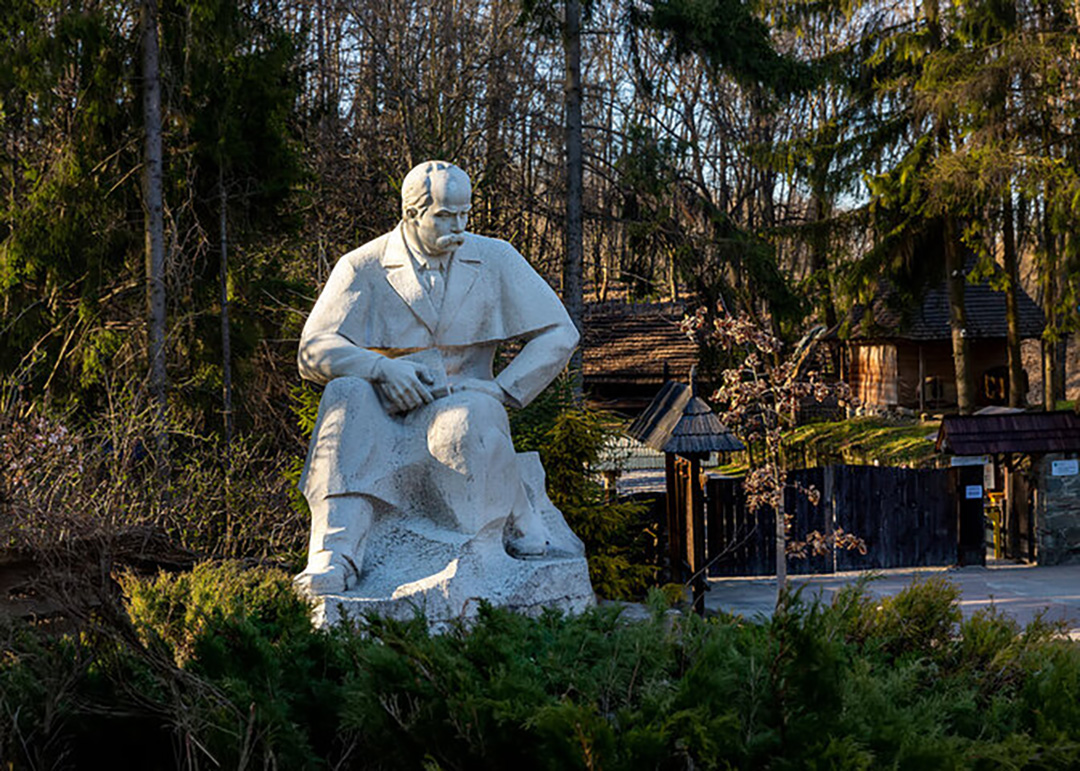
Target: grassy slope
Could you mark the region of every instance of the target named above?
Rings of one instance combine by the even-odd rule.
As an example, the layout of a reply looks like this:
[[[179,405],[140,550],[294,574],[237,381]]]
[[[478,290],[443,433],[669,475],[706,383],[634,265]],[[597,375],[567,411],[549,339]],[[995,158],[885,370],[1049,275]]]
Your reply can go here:
[[[935,454],[933,440],[926,437],[936,436],[940,424],[936,422],[909,422],[901,424],[875,417],[867,417],[835,422],[814,423],[798,427],[790,433],[785,446],[789,468],[811,467],[833,463],[842,463],[863,465],[900,466],[904,465],[916,467],[930,465]],[[730,464],[716,469],[722,473],[739,474],[746,472],[745,453],[737,453]]]
[[[875,417],[867,417],[832,423],[818,423],[799,427],[792,432],[787,448],[791,462],[811,466],[832,461],[857,464],[872,464],[876,462],[881,466],[927,465],[935,454],[934,441],[926,437],[936,436],[940,424],[936,422],[915,422],[898,425]]]

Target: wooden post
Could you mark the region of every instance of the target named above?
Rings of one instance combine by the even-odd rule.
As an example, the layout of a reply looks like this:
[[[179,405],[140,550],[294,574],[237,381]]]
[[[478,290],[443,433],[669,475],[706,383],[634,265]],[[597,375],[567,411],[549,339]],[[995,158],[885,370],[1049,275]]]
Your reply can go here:
[[[985,565],[985,527],[983,507],[983,474],[981,466],[955,467],[956,492],[958,504],[958,560],[960,565]],[[973,497],[968,497],[969,487]]]
[[[692,576],[693,609],[698,615],[705,616],[704,596],[707,586],[703,571],[705,564],[705,534],[704,499],[699,458],[695,457],[690,459],[689,490],[689,497],[687,509],[689,529],[687,554]]]
[[[694,482],[694,476],[698,471],[698,465],[697,460],[681,459],[680,480],[684,485],[685,494],[682,518],[685,546],[683,555],[685,564],[689,567],[689,575],[685,576],[685,580],[690,579],[696,569],[695,558],[697,551],[697,543],[695,523],[696,489]]]
[[[682,576],[680,538],[681,526],[678,475],[678,471],[675,454],[665,453],[665,478],[667,491],[666,500],[666,552],[668,564],[668,580],[672,583],[682,583]]]
[[[924,354],[923,346],[920,344],[918,347],[918,402],[920,414],[925,412],[925,393]]]
[[[1016,558],[1021,556],[1020,539],[1016,477],[1019,472],[1016,466],[1016,458],[1012,455],[1006,455],[1004,463],[1004,479],[1005,501],[1001,511],[1004,519],[1005,539],[1005,556],[1009,558]]]

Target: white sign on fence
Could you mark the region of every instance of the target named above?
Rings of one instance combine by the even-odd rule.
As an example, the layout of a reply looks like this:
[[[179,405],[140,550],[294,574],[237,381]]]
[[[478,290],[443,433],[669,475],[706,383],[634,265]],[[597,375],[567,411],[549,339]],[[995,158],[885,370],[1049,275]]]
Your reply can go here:
[[[1064,460],[1052,461],[1051,467],[1051,472],[1052,476],[1073,476],[1080,473],[1080,461],[1074,459],[1069,460]]]
[[[984,465],[989,463],[989,457],[985,455],[978,456],[950,456],[950,464],[952,467],[971,466]]]

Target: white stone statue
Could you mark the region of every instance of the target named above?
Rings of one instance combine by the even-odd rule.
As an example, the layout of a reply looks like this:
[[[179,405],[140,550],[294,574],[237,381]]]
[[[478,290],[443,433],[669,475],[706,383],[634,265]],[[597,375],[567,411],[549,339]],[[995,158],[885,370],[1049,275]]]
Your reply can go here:
[[[402,616],[421,608],[434,623],[474,612],[478,598],[529,611],[550,605],[576,611],[593,601],[582,548],[544,492],[543,471],[535,455],[514,452],[505,408],[526,406],[566,365],[579,336],[555,292],[507,242],[465,232],[472,192],[468,175],[450,163],[432,160],[411,170],[402,184],[402,220],[397,228],[340,258],[303,328],[298,359],[302,377],[326,385],[300,485],[313,515],[308,565],[296,582],[323,603],[315,608],[322,622],[333,623],[342,607]],[[515,358],[495,377],[492,368],[497,345],[510,340],[525,341]]]

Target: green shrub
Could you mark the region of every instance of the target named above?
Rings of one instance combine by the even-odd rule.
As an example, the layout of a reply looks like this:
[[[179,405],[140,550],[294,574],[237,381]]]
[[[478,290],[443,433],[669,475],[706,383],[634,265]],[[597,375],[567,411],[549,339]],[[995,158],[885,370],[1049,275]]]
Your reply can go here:
[[[215,563],[201,563],[188,572],[176,574],[162,572],[154,579],[142,579],[130,574],[121,579],[128,604],[128,614],[145,644],[164,644],[178,664],[182,665],[191,658],[196,642],[214,625],[226,621],[249,621],[272,639],[289,632],[296,633],[310,628],[310,605],[293,590],[291,578],[279,569],[245,569],[240,562],[227,561]]]
[[[201,727],[200,743],[217,764],[231,767],[241,766],[243,759],[258,757],[286,768],[318,768],[338,743],[339,712],[347,649],[337,637],[312,629],[309,602],[295,592],[290,576],[277,569],[247,568],[236,562],[198,564],[191,572],[178,575],[160,574],[149,581],[129,576],[123,582],[131,618],[142,640],[151,647],[162,646],[189,675],[211,685],[222,699],[203,698],[191,708],[192,717]]]
[[[976,669],[996,669],[1002,664],[1000,660],[1015,644],[1020,636],[1020,628],[1017,622],[991,606],[990,608],[977,610],[972,616],[961,623],[959,630],[959,643],[956,653],[959,660],[966,666]]]
[[[0,617],[0,758],[15,758],[29,766],[38,765],[47,766],[54,756],[52,748],[56,722],[63,722],[63,706],[48,697],[52,684],[63,677],[50,650],[26,627]]]
[[[327,633],[314,629],[286,574],[226,563],[201,565],[189,575],[124,580],[134,627],[100,625],[74,635],[48,637],[19,624],[0,625],[0,755],[13,769],[97,767],[103,757],[119,768],[258,767],[300,769],[687,769],[1066,769],[1080,764],[1080,649],[1041,620],[1024,629],[990,609],[959,623],[953,587],[942,581],[919,582],[885,602],[870,598],[864,583],[841,592],[831,604],[787,594],[772,619],[760,622],[672,615],[658,590],[649,597],[650,617],[634,624],[619,620],[617,608],[603,607],[572,618],[549,612],[534,620],[483,605],[475,622],[432,637],[422,618],[403,623],[369,616]]]
[[[91,627],[80,633],[51,637],[23,623],[0,620],[0,758],[8,769],[71,768],[91,767],[106,760],[112,769],[169,769],[178,766],[175,750],[176,728],[185,719],[192,689],[163,675],[170,668],[126,644],[122,630]],[[206,698],[205,690],[194,699]]]
[[[571,397],[568,380],[559,379],[527,407],[511,415],[511,426],[517,451],[539,451],[547,478],[547,491],[553,503],[565,516],[567,523],[585,544],[593,587],[599,596],[610,599],[630,599],[642,597],[655,578],[657,568],[650,563],[649,552],[654,539],[647,516],[648,506],[636,502],[611,500],[589,469],[596,466],[605,443],[618,430],[615,421],[607,414],[575,405]]]
[[[937,657],[945,652],[953,638],[962,617],[958,604],[959,588],[940,577],[935,576],[924,580],[914,580],[912,584],[893,596],[874,600],[865,595],[865,585],[856,586],[843,593],[839,602],[842,607],[849,633],[853,639],[864,642],[872,641],[878,647],[893,657],[910,655]]]

